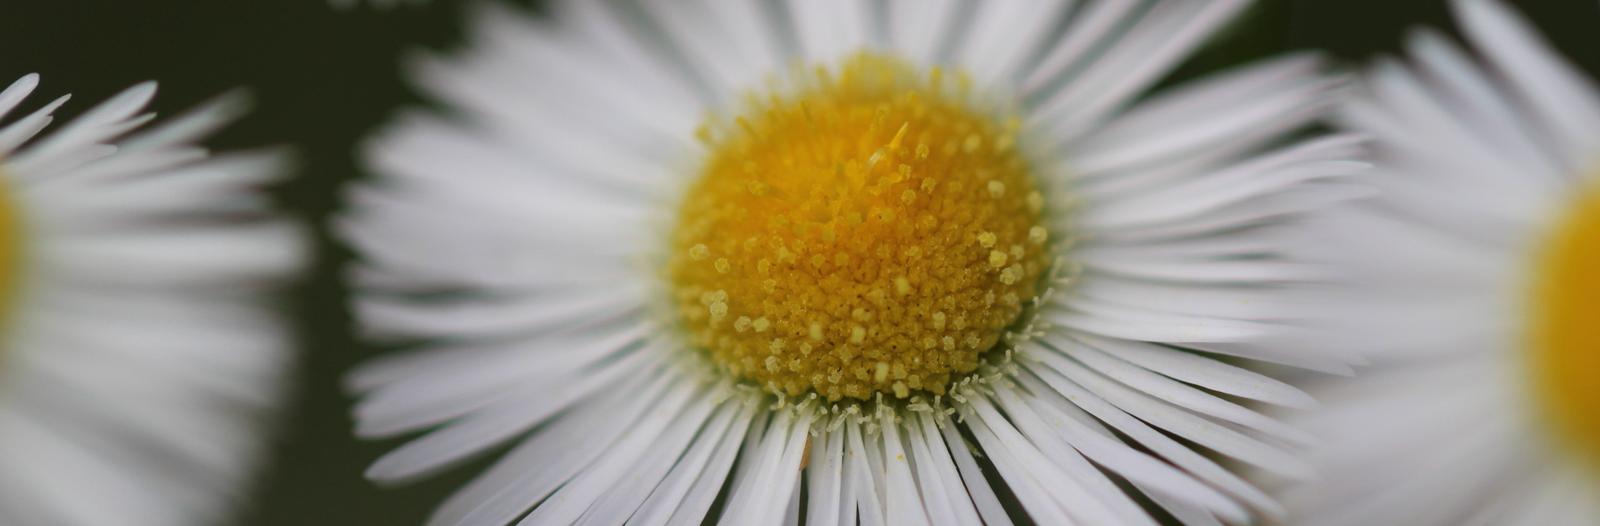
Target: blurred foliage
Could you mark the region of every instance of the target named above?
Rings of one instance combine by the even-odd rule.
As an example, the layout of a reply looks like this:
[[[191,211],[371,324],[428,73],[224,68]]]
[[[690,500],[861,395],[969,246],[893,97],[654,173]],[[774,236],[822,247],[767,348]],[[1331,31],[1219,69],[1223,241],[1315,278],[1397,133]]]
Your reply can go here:
[[[446,48],[459,42],[463,1],[434,0],[430,5],[389,10],[335,11],[323,0],[0,0],[0,85],[28,72],[43,73],[40,99],[71,91],[77,99],[61,112],[66,118],[140,80],[157,79],[163,83],[155,108],[168,115],[235,87],[248,87],[258,101],[256,112],[212,142],[218,149],[292,144],[302,157],[302,174],[276,190],[283,206],[321,224],[337,207],[341,186],[362,174],[354,155],[362,140],[396,109],[420,100],[402,79],[397,59],[419,48]],[[404,488],[379,489],[360,477],[366,465],[399,442],[360,442],[350,437],[349,401],[338,385],[344,370],[374,351],[358,342],[350,323],[341,268],[350,255],[320,231],[317,269],[295,293],[291,306],[303,346],[304,372],[266,479],[245,501],[244,525],[382,525],[419,523],[436,503],[478,470],[474,465]],[[1441,0],[1263,0],[1172,77],[1180,79],[1291,49],[1322,49],[1352,61],[1395,52],[1406,28],[1421,24],[1448,28],[1448,12]],[[1516,1],[1564,52],[1591,72],[1600,70],[1600,48],[1593,39],[1600,22],[1600,8],[1594,0]]]

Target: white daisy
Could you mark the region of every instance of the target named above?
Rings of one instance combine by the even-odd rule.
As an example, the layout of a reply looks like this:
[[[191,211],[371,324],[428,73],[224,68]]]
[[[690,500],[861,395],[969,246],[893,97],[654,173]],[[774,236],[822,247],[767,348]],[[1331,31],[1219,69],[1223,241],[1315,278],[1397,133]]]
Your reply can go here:
[[[1600,404],[1600,274],[1600,107],[1600,90],[1551,51],[1525,20],[1498,2],[1466,0],[1454,3],[1463,32],[1482,57],[1483,65],[1436,32],[1421,29],[1410,37],[1411,65],[1385,60],[1376,65],[1361,95],[1343,108],[1342,121],[1382,143],[1372,183],[1382,191],[1382,199],[1329,218],[1316,247],[1348,265],[1355,280],[1353,313],[1338,328],[1378,343],[1373,370],[1350,382],[1336,382],[1315,392],[1329,406],[1303,422],[1329,442],[1316,458],[1324,472],[1319,482],[1290,492],[1294,524],[1403,524],[1420,526],[1470,524],[1592,525],[1600,522]]]
[[[1283,137],[1319,116],[1335,82],[1317,75],[1317,58],[1293,55],[1146,97],[1146,91],[1245,5],[1243,1],[1181,2],[643,2],[566,1],[541,20],[494,8],[476,14],[476,36],[462,56],[417,61],[415,77],[450,110],[409,112],[368,148],[380,181],[355,188],[341,230],[367,261],[356,269],[359,315],[372,336],[419,347],[369,363],[350,377],[360,436],[378,438],[428,432],[377,461],[367,475],[383,484],[410,481],[510,446],[493,467],[437,509],[432,524],[698,523],[710,515],[728,523],[1005,524],[1022,513],[1043,524],[1155,524],[1144,498],[1188,524],[1242,523],[1279,505],[1214,460],[1213,453],[1298,478],[1309,468],[1291,452],[1306,436],[1243,405],[1244,398],[1300,408],[1311,402],[1301,391],[1230,364],[1232,356],[1332,371],[1347,370],[1342,352],[1297,341],[1298,295],[1316,271],[1276,256],[1273,228],[1304,212],[1356,194],[1338,179],[1355,169],[1356,140],[1341,136],[1289,144]]]
[[[263,291],[299,263],[299,243],[288,226],[266,215],[266,202],[252,187],[284,174],[282,156],[270,152],[211,157],[194,143],[238,115],[242,102],[233,97],[157,126],[148,126],[154,116],[139,113],[156,91],[153,83],[134,87],[49,132],[53,113],[68,100],[64,96],[30,113],[14,112],[39,82],[30,74],[0,92],[0,290],[4,303],[4,345],[0,349],[0,523],[27,525],[175,525],[215,523],[226,514],[264,447],[263,421],[278,405],[289,348],[283,331],[262,301]]]

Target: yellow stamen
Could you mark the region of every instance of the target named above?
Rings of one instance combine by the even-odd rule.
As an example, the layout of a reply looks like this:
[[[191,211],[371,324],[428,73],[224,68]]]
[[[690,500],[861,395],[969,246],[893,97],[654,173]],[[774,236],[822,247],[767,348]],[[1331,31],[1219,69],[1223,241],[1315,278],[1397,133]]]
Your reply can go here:
[[[902,62],[875,55],[858,55],[833,72],[822,70],[796,93],[752,98],[752,107],[730,124],[711,124],[702,135],[711,150],[700,177],[683,199],[666,272],[680,317],[692,343],[705,349],[718,367],[747,381],[790,396],[814,392],[830,400],[910,396],[913,390],[937,394],[979,366],[981,354],[993,348],[1035,294],[1049,261],[1038,195],[1028,165],[1015,147],[1018,123],[974,110],[962,85],[948,86],[943,72],[920,76]]]
[[[1600,463],[1600,186],[1594,186],[1586,192],[1557,227],[1543,252],[1537,277],[1532,334],[1534,342],[1533,365],[1535,383],[1547,414],[1564,441]]]

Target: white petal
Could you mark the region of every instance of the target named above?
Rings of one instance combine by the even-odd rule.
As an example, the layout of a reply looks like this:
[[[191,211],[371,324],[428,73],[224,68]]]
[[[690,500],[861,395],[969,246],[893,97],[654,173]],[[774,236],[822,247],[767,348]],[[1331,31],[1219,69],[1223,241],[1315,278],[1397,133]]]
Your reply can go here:
[[[938,426],[955,462],[961,477],[984,523],[996,526],[1009,526],[1011,521],[974,459],[974,455],[952,421],[944,420],[942,425]],[[930,417],[924,415],[924,426],[935,425]]]
[[[1040,487],[1046,481],[1036,481],[1028,471],[1023,461],[1015,458],[981,419],[973,418],[966,421],[970,430],[985,454],[1012,492],[1035,522],[1045,524],[1077,524],[1051,496],[1051,492],[1064,492],[1078,489],[1068,481],[1060,487]],[[1106,524],[1116,524],[1115,519],[1109,519],[1103,514],[1097,517]],[[1084,513],[1094,514],[1086,510],[1075,510]],[[1084,498],[1075,491],[1075,495],[1080,499]]]
[[[925,413],[905,420],[906,440],[916,475],[915,479],[922,498],[922,504],[931,524],[938,526],[978,523],[979,519],[963,484],[943,445],[943,440],[934,429],[928,428],[923,423],[932,421]]]
[[[0,154],[10,155],[26,142],[33,138],[53,121],[53,112],[69,100],[70,96],[62,96],[28,115],[11,123],[0,129]]]
[[[452,424],[393,450],[377,460],[366,472],[367,478],[384,482],[397,482],[423,477],[480,453],[486,449],[522,433],[576,402],[659,360],[655,350],[645,349],[632,353],[627,357],[604,366],[598,370],[566,382],[525,386],[497,400],[490,405]]]
[[[480,298],[458,301],[424,302],[411,298],[375,297],[358,299],[357,308],[363,322],[372,327],[370,335],[386,337],[402,336],[413,337],[482,339],[519,335],[548,333],[554,330],[609,319],[616,314],[638,308],[648,302],[647,292],[629,284],[608,289],[528,294],[503,300]]]
[[[1056,27],[1066,12],[1073,7],[1072,2],[1050,2],[1043,4],[1026,0],[991,0],[982,4],[973,14],[975,19],[967,30],[966,40],[952,62],[962,64],[980,85],[990,86],[1016,84],[1025,73],[1023,69],[1042,47],[1054,44]]]
[[[1029,99],[1034,100],[1054,96],[1059,88],[1067,84],[1069,79],[1061,78],[1068,73],[1077,73],[1098,57],[1099,48],[1103,43],[1117,40],[1124,27],[1131,24],[1141,13],[1141,4],[1133,2],[1091,2],[1081,6],[1062,35],[1042,61],[1039,67],[1026,78],[1023,91]]]
[[[719,412],[719,419],[707,425],[706,429],[694,439],[690,449],[677,463],[629,520],[641,524],[666,524],[673,514],[681,511],[687,518],[695,513],[679,504],[692,501],[685,498],[690,492],[710,484],[720,485],[733,461],[733,453],[748,425],[752,411],[751,405],[738,401],[724,402]]]
[[[14,170],[37,177],[47,175],[40,168],[46,166],[55,166],[54,162],[86,147],[99,145],[148,121],[149,117],[135,117],[136,113],[145,107],[156,93],[156,83],[147,82],[132,87],[101,103],[12,158],[11,163]]]
[[[1117,357],[1163,375],[1215,391],[1298,409],[1314,408],[1317,402],[1310,395],[1290,385],[1253,371],[1178,349],[1142,342],[1104,338],[1086,334],[1078,334],[1073,337],[1108,351]]]
[[[1104,351],[1081,343],[1085,340],[1075,339],[1070,342],[1064,341],[1053,342],[1054,346],[1084,365],[1129,387],[1156,398],[1201,414],[1249,428],[1285,441],[1293,442],[1303,446],[1313,445],[1314,439],[1303,431],[1295,429],[1254,411],[1121,360]]]
[[[634,512],[688,446],[696,431],[707,422],[709,415],[719,406],[711,400],[717,387],[702,386],[700,390],[682,406],[649,412],[632,426],[628,434],[577,476],[559,489],[522,520],[520,524],[620,524]]]
[[[857,516],[864,526],[885,526],[887,523],[884,516],[884,499],[880,497],[880,490],[883,484],[881,475],[882,470],[872,464],[868,450],[865,446],[860,424],[853,418],[846,418],[844,429],[847,441],[844,467],[846,479],[844,496],[847,505],[841,508],[842,517],[841,524],[852,524]]]
[[[1274,332],[1270,325],[1230,320],[1162,316],[1151,311],[1140,312],[1108,305],[1088,303],[1080,300],[1069,310],[1046,310],[1039,314],[1040,319],[1064,328],[1105,336],[1140,341],[1171,342],[1181,343],[1249,341]]]
[[[1051,369],[1041,366],[1029,366],[1028,370],[1032,372],[1052,390],[1059,393],[1095,417],[1156,454],[1194,475],[1247,502],[1256,508],[1275,516],[1283,515],[1283,509],[1264,493],[1218,464],[1118,408]]]
[[[1570,168],[1581,169],[1600,145],[1600,100],[1599,89],[1556,55],[1537,33],[1522,17],[1499,3],[1481,0],[1459,0],[1453,3],[1466,33],[1489,59],[1512,80],[1511,84],[1542,122],[1552,127],[1550,139],[1562,146]]]
[[[800,0],[783,2],[788,9],[788,14],[800,46],[800,55],[809,64],[835,64],[846,54],[858,50],[867,44],[868,24],[871,3],[852,0]]]
[[[1101,122],[1105,116],[1114,112],[1141,93],[1211,36],[1213,32],[1249,4],[1242,0],[1219,0],[1205,3],[1165,3],[1156,5],[1115,47],[1066,87],[1039,105],[1034,118],[1053,120],[1052,135],[1070,140]]]
[[[387,437],[441,423],[481,409],[510,392],[515,386],[532,382],[560,381],[640,343],[651,329],[643,325],[635,325],[609,334],[550,339],[535,348],[529,342],[513,342],[507,345],[458,349],[429,349],[431,353],[447,356],[452,360],[441,364],[422,362],[429,366],[413,372],[406,377],[389,381],[362,399],[352,411],[357,420],[356,433],[365,438]]]
[[[727,103],[735,101],[741,92],[758,87],[763,77],[782,70],[784,51],[777,37],[779,32],[772,22],[771,4],[748,0],[710,2],[702,1],[691,2],[650,1],[642,4],[660,24],[668,37],[677,44],[700,75],[708,80],[709,88],[716,91],[717,100]]]
[[[583,470],[629,432],[629,427],[650,410],[665,406],[667,389],[682,391],[693,387],[692,383],[670,375],[658,375],[635,392],[614,391],[581,403],[571,412],[553,419],[549,426],[523,440],[492,467],[444,502],[429,519],[429,526],[481,524],[508,524]]]
[[[965,22],[962,16],[965,10],[960,0],[888,0],[886,4],[888,15],[891,47],[900,55],[914,62],[923,64],[939,62],[946,58],[939,55],[946,50],[953,39],[954,29]]]
[[[1162,429],[1223,454],[1280,475],[1299,480],[1308,479],[1314,470],[1308,463],[1281,449],[1155,399],[1103,377],[1066,358],[1041,352],[1030,355],[1124,410]]]
[[[8,87],[0,91],[0,119],[4,118],[8,113],[29,96],[38,85],[40,77],[37,73],[25,75],[12,82]]]
[[[712,458],[711,463],[696,480],[688,495],[683,498],[667,524],[678,526],[699,525],[705,523],[705,517],[731,471],[736,457],[741,450],[742,436],[753,436],[757,429],[765,424],[763,415],[763,421],[754,421],[756,414],[765,414],[750,401],[740,401],[746,406],[743,415],[726,437],[722,440]]]
[[[886,496],[886,516],[893,518],[895,522],[911,525],[928,525],[929,521],[924,504],[918,494],[912,474],[912,459],[905,449],[901,439],[899,425],[894,421],[895,417],[892,413],[884,412],[879,415],[880,444],[883,450],[885,469],[884,476],[884,492]]]
[[[807,517],[809,526],[837,526],[840,522],[842,504],[841,491],[843,487],[843,448],[845,436],[843,430],[819,432],[811,448],[811,457],[805,471],[808,500]]]

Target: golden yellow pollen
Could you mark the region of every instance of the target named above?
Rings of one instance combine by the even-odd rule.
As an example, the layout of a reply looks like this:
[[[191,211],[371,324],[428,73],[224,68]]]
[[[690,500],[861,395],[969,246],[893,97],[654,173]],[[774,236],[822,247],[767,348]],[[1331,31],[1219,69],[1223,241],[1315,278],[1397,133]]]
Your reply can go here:
[[[1536,386],[1547,413],[1563,439],[1600,464],[1600,184],[1583,194],[1556,229],[1543,252],[1537,277],[1532,333],[1534,346],[1533,360]]]
[[[1036,295],[1050,259],[1041,218],[1043,200],[1016,145],[1017,122],[973,110],[962,82],[950,83],[942,71],[923,76],[899,61],[875,55],[857,55],[835,71],[820,69],[793,93],[751,98],[747,111],[729,126],[707,125],[699,136],[711,147],[702,172],[683,199],[666,272],[686,334],[724,371],[780,394],[799,395],[812,391],[829,400],[872,398],[876,393],[904,399],[915,391],[942,395],[950,384],[979,368],[981,355],[993,348]]]

